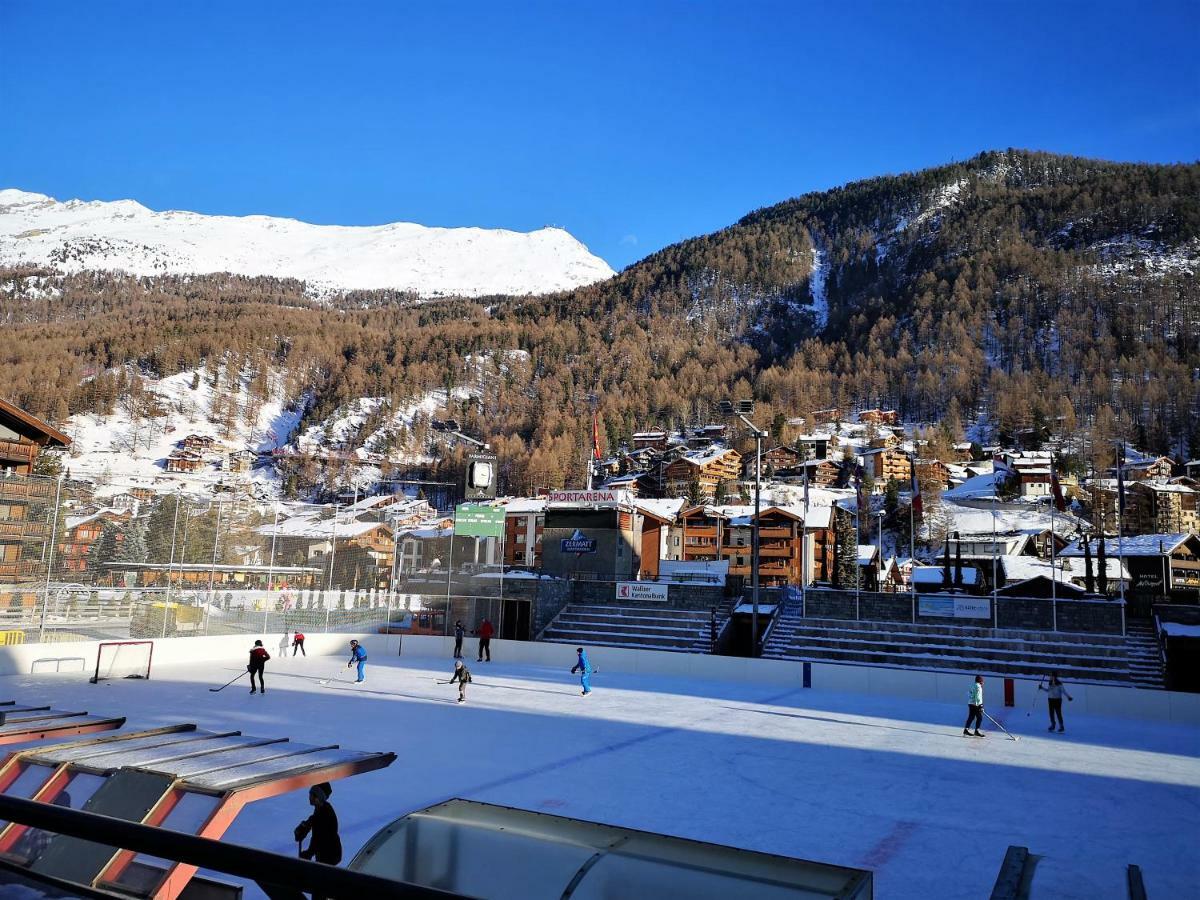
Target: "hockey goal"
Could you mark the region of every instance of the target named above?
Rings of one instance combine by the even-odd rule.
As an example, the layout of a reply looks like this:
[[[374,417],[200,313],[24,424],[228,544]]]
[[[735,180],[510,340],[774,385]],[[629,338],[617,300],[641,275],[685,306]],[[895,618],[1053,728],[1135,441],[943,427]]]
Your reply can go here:
[[[90,683],[96,683],[102,680],[121,678],[150,679],[153,650],[153,641],[102,642],[98,648],[95,671]]]

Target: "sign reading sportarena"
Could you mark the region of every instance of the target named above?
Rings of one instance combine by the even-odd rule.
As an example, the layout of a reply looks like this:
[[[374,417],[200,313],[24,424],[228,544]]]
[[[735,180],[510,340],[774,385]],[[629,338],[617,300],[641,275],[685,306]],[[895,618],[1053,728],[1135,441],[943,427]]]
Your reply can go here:
[[[632,504],[633,498],[629,491],[621,490],[585,490],[583,491],[552,491],[547,497],[547,502],[551,504],[580,504],[613,503]]]

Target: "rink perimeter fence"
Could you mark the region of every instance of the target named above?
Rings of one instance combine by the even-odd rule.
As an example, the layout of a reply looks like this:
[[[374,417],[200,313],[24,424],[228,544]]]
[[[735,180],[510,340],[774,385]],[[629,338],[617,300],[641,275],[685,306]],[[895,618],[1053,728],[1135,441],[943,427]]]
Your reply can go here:
[[[506,581],[499,539],[451,536],[450,519],[411,497],[389,504],[372,499],[325,505],[253,499],[219,492],[201,498],[179,490],[156,494],[143,484],[106,481],[99,485],[59,478],[0,474],[0,644],[208,637],[239,634],[384,632],[451,635],[458,619],[470,635],[488,618],[498,636],[532,637],[529,603],[505,603],[511,597],[529,598],[528,582]],[[513,580],[530,574],[506,570]]]

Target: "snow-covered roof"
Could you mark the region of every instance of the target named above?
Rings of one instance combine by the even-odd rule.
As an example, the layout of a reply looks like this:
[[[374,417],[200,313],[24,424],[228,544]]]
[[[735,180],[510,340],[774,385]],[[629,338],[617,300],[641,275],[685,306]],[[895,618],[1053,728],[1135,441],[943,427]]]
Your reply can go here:
[[[1200,625],[1164,621],[1160,623],[1162,631],[1170,637],[1185,637],[1200,638]]]
[[[1003,568],[1006,582],[1022,582],[1040,576],[1051,577],[1055,570],[1050,561],[1028,556],[1005,556],[999,558],[999,563]]]
[[[265,524],[256,529],[257,533],[267,536],[300,538],[317,540],[328,539],[335,534],[339,538],[354,538],[386,526],[378,522],[338,521],[335,532],[333,519],[320,519],[307,516],[296,516],[279,522],[277,527],[272,523]]]
[[[734,452],[732,449],[718,445],[712,445],[706,448],[690,451],[684,454],[681,458],[696,466],[702,466],[717,460],[730,453]]]
[[[538,498],[516,498],[506,501],[505,506],[506,514],[531,514],[544,512],[547,501],[543,496]]]
[[[1175,533],[1173,534],[1151,534],[1105,538],[1106,555],[1110,557],[1120,556],[1129,557],[1160,556],[1165,552],[1171,553],[1188,539],[1195,536],[1190,533]],[[1084,557],[1083,542],[1077,541],[1064,548],[1058,555],[1066,557]],[[1093,558],[1098,555],[1099,538],[1090,540]]]
[[[874,545],[857,545],[857,558],[859,567],[873,564],[878,553],[878,547]]]
[[[1170,493],[1191,494],[1198,493],[1195,489],[1185,484],[1173,482],[1151,481],[1141,481],[1134,484],[1156,492]]]
[[[659,518],[672,522],[676,520],[687,502],[686,498],[671,498],[655,499],[647,498],[645,499],[635,499],[634,506],[641,510]]]
[[[940,586],[944,585],[945,566],[937,565],[935,566],[914,566],[912,572],[912,580],[915,586]],[[975,567],[963,565],[962,570],[962,585],[972,586],[978,583],[980,573]],[[957,576],[953,559],[950,566],[950,587],[955,586]]]

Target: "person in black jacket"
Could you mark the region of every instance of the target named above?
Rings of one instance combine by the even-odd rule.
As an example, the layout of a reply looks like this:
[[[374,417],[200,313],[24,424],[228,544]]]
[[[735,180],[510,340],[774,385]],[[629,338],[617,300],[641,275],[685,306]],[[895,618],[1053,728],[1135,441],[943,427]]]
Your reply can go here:
[[[256,640],[254,645],[249,654],[249,659],[247,670],[250,674],[251,689],[249,693],[253,694],[260,689],[265,695],[265,685],[264,680],[265,662],[272,658],[265,649],[261,640]],[[256,689],[255,680],[256,674],[258,678],[258,686]]]
[[[294,835],[299,845],[311,832],[311,839],[307,849],[301,849],[299,853],[301,858],[337,866],[341,861],[343,852],[339,834],[337,815],[329,801],[332,789],[328,782],[312,785],[309,791],[309,802],[314,808],[314,813],[295,828]],[[325,900],[319,894],[313,894],[313,900]]]
[[[462,659],[462,646],[465,630],[461,620],[456,620],[454,632],[455,641],[453,658],[458,659]]]

